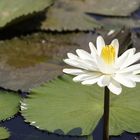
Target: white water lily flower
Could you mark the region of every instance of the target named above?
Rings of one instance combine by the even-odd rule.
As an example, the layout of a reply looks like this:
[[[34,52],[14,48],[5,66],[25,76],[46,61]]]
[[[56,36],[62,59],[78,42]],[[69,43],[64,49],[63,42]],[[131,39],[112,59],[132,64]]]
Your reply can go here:
[[[80,82],[84,85],[91,85],[97,83],[100,87],[104,87],[107,86],[111,92],[118,95],[121,93],[122,89],[121,85],[123,85],[127,87],[132,88],[136,86],[136,82],[140,82],[140,75],[138,75],[140,72],[140,64],[133,64],[136,62],[140,59],[140,53],[135,53],[136,49],[134,48],[129,49],[122,54],[122,55],[118,57],[119,45],[119,43],[117,39],[113,40],[110,45],[105,45],[104,39],[100,36],[98,36],[96,41],[97,45],[97,50],[91,41],[90,43],[89,41],[89,45],[91,53],[89,53],[81,49],[77,49],[76,51],[77,55],[70,53],[67,54],[68,58],[64,60],[64,62],[76,68],[70,69],[71,68],[65,69],[63,69],[63,72],[68,74],[75,75],[77,76],[72,79],[76,82]]]

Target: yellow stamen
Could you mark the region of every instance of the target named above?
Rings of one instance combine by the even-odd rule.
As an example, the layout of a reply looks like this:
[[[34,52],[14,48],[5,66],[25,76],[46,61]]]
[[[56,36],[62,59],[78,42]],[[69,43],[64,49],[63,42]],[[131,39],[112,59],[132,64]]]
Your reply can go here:
[[[115,49],[112,45],[107,45],[104,47],[103,48],[101,52],[101,56],[103,59],[105,63],[109,64],[113,64],[115,60],[115,52],[116,54]]]

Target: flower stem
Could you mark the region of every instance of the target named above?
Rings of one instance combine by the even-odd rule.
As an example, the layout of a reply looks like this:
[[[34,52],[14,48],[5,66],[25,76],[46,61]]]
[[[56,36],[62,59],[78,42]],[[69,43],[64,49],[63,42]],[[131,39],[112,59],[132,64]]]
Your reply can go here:
[[[110,99],[110,95],[108,87],[105,87],[104,92],[104,114],[103,118],[104,118],[103,133],[103,140],[109,140],[109,106],[110,102],[109,104]]]

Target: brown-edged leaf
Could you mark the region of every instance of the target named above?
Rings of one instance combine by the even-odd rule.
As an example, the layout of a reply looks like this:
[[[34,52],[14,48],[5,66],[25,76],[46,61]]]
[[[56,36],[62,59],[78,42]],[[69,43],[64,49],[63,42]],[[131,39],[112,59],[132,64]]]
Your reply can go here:
[[[108,34],[108,30],[101,30],[94,33],[64,33],[66,34],[57,33],[53,34],[49,33],[38,33],[19,38],[14,38],[10,40],[0,41],[0,87],[2,87],[13,90],[18,90],[27,91],[31,88],[38,86],[43,83],[56,77],[57,76],[62,74],[62,69],[64,65],[63,60],[66,56],[67,51],[68,52],[73,52],[75,53],[76,48],[81,48],[87,51],[89,51],[88,43],[91,41],[95,43],[96,37],[97,39],[98,34],[100,34],[104,36],[107,43],[111,43],[109,42],[116,37],[118,38],[123,49],[122,50],[125,48],[124,42],[126,43],[124,40],[130,36],[130,35],[129,31],[120,30],[109,36],[106,34]],[[129,43],[129,39],[127,43]]]
[[[101,24],[97,21],[88,15],[85,14],[86,11],[80,7],[79,3],[86,6],[86,2],[84,1],[79,0],[73,1],[57,0],[53,6],[49,8],[47,13],[46,14],[46,20],[42,22],[42,24],[41,29],[48,30],[55,30],[59,31],[66,30],[75,30],[77,29],[82,31],[93,30],[95,28],[100,28],[101,26]]]

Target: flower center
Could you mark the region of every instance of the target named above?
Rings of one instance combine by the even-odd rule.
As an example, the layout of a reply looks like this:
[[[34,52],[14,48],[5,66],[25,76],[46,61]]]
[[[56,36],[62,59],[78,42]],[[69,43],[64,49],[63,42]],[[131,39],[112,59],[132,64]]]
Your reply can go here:
[[[107,45],[104,47],[103,48],[101,52],[101,56],[105,63],[109,64],[113,64],[115,60],[115,48],[111,45]]]

